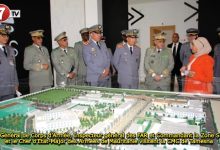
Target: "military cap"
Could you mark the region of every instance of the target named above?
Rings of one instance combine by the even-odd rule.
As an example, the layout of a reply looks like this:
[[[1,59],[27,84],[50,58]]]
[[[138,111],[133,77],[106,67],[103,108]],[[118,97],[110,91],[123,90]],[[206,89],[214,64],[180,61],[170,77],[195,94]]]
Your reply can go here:
[[[155,35],[154,34],[154,39],[157,40],[165,40],[166,38],[165,37],[165,33],[161,32],[163,33],[159,33]]]
[[[0,24],[0,34],[9,34],[14,31],[13,27],[7,24]]]
[[[186,30],[186,33],[189,35],[198,35],[199,32],[198,29],[192,28],[190,28]]]
[[[88,28],[84,28],[79,31],[80,33],[81,34],[89,32],[89,29]]]
[[[102,32],[103,31],[102,26],[98,24],[99,25],[94,25],[89,28],[89,32]]]
[[[131,29],[126,31],[126,36],[129,37],[138,37],[138,35],[139,31],[136,29]]]
[[[219,26],[216,30],[219,35],[220,33],[220,28]]]
[[[43,34],[44,30],[35,30],[28,33],[33,37],[43,37]]]
[[[66,33],[67,32],[64,32],[60,33],[60,34],[56,36],[54,40],[57,41],[61,40],[59,39],[67,38]]]
[[[122,35],[126,35],[127,30],[122,30],[121,33]]]

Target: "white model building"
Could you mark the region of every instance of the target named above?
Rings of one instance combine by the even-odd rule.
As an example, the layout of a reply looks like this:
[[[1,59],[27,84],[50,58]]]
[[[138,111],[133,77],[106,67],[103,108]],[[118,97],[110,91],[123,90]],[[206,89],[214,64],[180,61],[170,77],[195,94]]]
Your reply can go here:
[[[195,109],[199,111],[203,111],[203,106],[202,101],[198,100],[189,100],[188,103],[189,109]]]
[[[180,133],[200,133],[200,131],[199,126],[193,125],[189,125],[186,123],[182,123],[166,122],[167,121],[163,122],[162,123],[159,130],[155,133],[167,133],[171,134]],[[167,148],[167,149],[171,149],[176,148],[177,150],[181,150],[185,149],[190,150],[198,150],[200,149],[200,145],[193,145],[187,144],[189,145],[183,145],[179,144],[179,145],[166,144]],[[161,147],[163,147],[162,144]]]
[[[72,104],[76,104],[77,106],[77,104],[86,105],[94,106],[97,102],[97,101],[89,99],[86,97],[81,97],[77,99],[72,99],[71,102]]]
[[[127,102],[123,103],[118,107],[114,109],[114,118],[116,118],[123,115],[126,111],[127,111],[134,105],[135,101],[125,101]]]
[[[167,107],[165,111],[166,115],[170,115],[171,117],[175,117],[175,116],[179,118],[182,118],[187,117],[189,119],[193,119],[195,117],[197,119],[202,119],[202,117],[205,121],[206,116],[205,112],[194,109],[185,108],[173,107]]]
[[[163,109],[164,105],[166,107],[171,105],[175,107],[182,107],[182,108],[187,106],[187,102],[185,101],[181,101],[177,100],[179,101],[172,99],[165,99],[165,100],[161,98],[156,98],[158,99],[154,99],[153,98],[152,103],[154,106],[162,107]]]
[[[77,105],[75,106],[74,107],[69,110],[71,110],[76,113],[79,118],[84,115],[83,113],[87,111],[89,107],[90,106]]]
[[[45,112],[38,114],[35,115],[34,126],[35,131],[40,132],[47,133],[45,132],[56,131],[64,131],[71,128],[78,128],[80,125],[80,121],[78,117],[75,112],[74,112],[70,110],[64,110],[66,111],[55,112],[53,111],[49,112]]]
[[[88,133],[100,133],[104,134],[107,133],[108,130],[110,130],[114,122],[114,119],[112,118],[108,118],[110,119],[107,119],[101,122],[99,122],[87,131],[85,132]]]

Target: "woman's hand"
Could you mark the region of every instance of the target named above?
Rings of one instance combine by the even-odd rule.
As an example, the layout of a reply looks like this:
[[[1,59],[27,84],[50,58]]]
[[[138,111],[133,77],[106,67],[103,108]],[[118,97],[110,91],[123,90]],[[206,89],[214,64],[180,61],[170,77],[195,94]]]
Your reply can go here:
[[[193,77],[195,74],[195,72],[193,71],[189,71],[188,74],[189,77]]]

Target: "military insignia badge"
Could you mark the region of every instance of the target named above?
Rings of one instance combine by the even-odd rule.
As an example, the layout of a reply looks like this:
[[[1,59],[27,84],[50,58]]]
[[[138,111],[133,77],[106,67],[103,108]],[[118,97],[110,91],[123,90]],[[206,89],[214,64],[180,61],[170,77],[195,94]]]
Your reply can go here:
[[[149,57],[155,57],[155,54],[153,54]]]
[[[96,56],[96,49],[94,48],[91,49],[92,55]]]

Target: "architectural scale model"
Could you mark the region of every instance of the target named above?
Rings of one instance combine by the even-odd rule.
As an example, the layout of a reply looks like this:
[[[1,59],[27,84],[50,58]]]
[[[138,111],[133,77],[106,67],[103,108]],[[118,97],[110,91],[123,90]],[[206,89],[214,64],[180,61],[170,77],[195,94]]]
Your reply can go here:
[[[177,93],[139,90],[113,89],[75,86],[73,87],[52,88],[48,90],[30,94],[22,97],[9,100],[0,103],[0,126],[1,132],[5,131],[34,133],[48,133],[53,132],[62,133],[66,132],[71,133],[126,133],[133,133],[144,132],[149,134],[152,133],[170,134],[181,133],[210,133],[208,132],[216,133],[217,129],[213,115],[209,97],[198,96]],[[159,145],[151,144],[126,145],[114,143],[106,146],[99,145],[95,147],[93,146],[81,146],[77,149],[97,149],[101,148],[106,149],[119,149],[131,150],[135,149],[140,150],[152,149],[159,150],[163,149],[198,150],[202,148],[214,148],[218,146],[217,143],[213,145],[204,145],[202,146],[198,144],[193,145],[189,144],[181,145],[183,144],[157,144]],[[36,149],[33,145],[22,147],[22,145],[12,146],[4,145],[10,149]],[[48,149],[49,145],[44,149]]]

